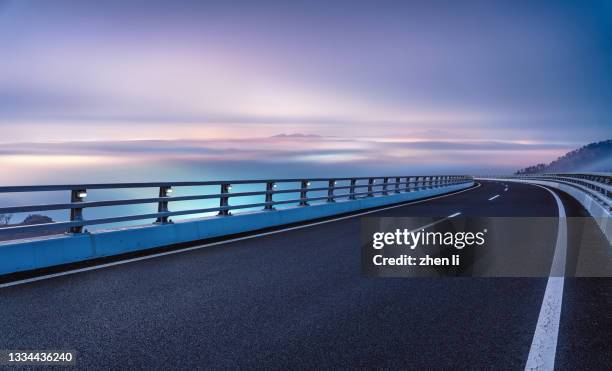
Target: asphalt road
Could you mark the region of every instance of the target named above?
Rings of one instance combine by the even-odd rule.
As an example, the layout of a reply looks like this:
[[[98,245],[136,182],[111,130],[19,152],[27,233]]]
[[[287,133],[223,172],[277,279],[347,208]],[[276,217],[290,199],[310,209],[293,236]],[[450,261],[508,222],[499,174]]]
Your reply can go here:
[[[360,263],[359,218],[352,218],[296,230],[0,289],[0,349],[75,349],[79,369],[261,368],[292,369],[376,367],[422,369],[523,369],[528,356],[546,285],[547,278],[363,278]],[[609,279],[588,280],[566,279],[557,352],[556,369],[609,369],[612,359],[609,334],[612,329],[612,285]],[[507,192],[503,183],[483,182],[481,187],[447,197],[378,212],[376,216],[447,216],[460,211],[463,216],[558,216],[557,204],[548,191],[534,186],[510,183]],[[575,201],[563,196],[568,216],[585,213]],[[556,234],[540,236],[554,243]]]

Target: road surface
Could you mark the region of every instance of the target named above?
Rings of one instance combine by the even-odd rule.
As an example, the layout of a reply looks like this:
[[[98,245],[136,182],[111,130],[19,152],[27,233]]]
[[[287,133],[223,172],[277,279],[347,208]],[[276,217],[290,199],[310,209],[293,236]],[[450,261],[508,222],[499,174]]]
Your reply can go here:
[[[78,352],[77,365],[82,369],[257,368],[294,369],[341,367],[484,369],[523,369],[529,354],[547,282],[547,278],[418,278],[365,278],[361,276],[359,230],[359,217],[254,238],[0,289],[0,349],[73,349]],[[612,342],[608,341],[612,325],[612,279],[566,279],[558,337],[555,369],[604,369],[612,363]],[[460,211],[463,216],[558,216],[556,199],[544,188],[523,184],[503,183],[481,181],[481,186],[461,193],[378,212],[369,216],[446,216]],[[567,216],[585,215],[579,204],[561,193]],[[554,242],[556,235],[540,236]]]

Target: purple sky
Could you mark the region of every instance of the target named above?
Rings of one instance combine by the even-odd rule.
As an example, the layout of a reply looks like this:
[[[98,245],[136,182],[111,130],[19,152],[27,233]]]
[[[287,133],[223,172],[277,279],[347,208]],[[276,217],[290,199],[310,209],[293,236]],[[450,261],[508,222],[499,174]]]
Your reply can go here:
[[[297,132],[386,143],[384,152],[415,149],[414,141],[436,142],[447,150],[471,151],[456,144],[503,143],[530,151],[534,162],[554,159],[555,155],[585,143],[610,138],[612,102],[612,2],[521,1],[503,2],[479,1],[241,1],[14,1],[0,0],[0,123],[2,143],[63,141],[167,139],[245,139]],[[530,164],[524,157],[517,156],[516,166]],[[438,147],[428,152],[430,158],[440,152]],[[507,154],[497,157],[507,166]],[[389,144],[391,139],[405,143]]]

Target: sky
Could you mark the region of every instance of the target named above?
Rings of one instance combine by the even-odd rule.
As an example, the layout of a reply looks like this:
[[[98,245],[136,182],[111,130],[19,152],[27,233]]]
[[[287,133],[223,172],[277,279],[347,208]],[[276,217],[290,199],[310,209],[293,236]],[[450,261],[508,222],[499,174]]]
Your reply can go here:
[[[343,163],[343,153],[357,141],[370,143],[385,155],[418,149],[424,150],[420,162],[435,158],[441,149],[458,151],[471,164],[487,152],[504,166],[515,167],[548,160],[586,143],[610,138],[612,111],[612,1],[294,1],[86,1],[0,0],[0,143],[8,145],[3,157],[34,147],[30,143],[101,141],[176,140],[189,148],[188,140],[201,140],[206,149],[237,140],[244,149],[260,148],[261,140],[282,133],[301,133],[344,140],[313,140],[300,144]],[[266,149],[278,147],[274,141]]]

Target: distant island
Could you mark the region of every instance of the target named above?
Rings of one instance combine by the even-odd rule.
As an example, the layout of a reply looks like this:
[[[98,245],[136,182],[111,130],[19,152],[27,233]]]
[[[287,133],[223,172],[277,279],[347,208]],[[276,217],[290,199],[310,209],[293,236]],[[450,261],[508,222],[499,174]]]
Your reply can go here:
[[[41,224],[54,223],[53,219],[45,215],[33,214],[27,216],[21,223],[11,224],[12,214],[0,214],[0,229],[2,228],[16,226],[23,226]],[[23,238],[35,237],[62,233],[51,227],[49,229],[45,229],[34,231],[26,231],[18,232],[8,235],[0,235],[0,241]]]
[[[321,136],[320,135],[310,134],[294,133],[292,134],[286,134],[282,133],[277,135],[271,136],[271,138],[321,138]]]
[[[548,164],[541,163],[521,169],[515,172],[516,175],[529,174],[564,172],[612,172],[612,139],[591,143],[573,151],[569,152]]]

